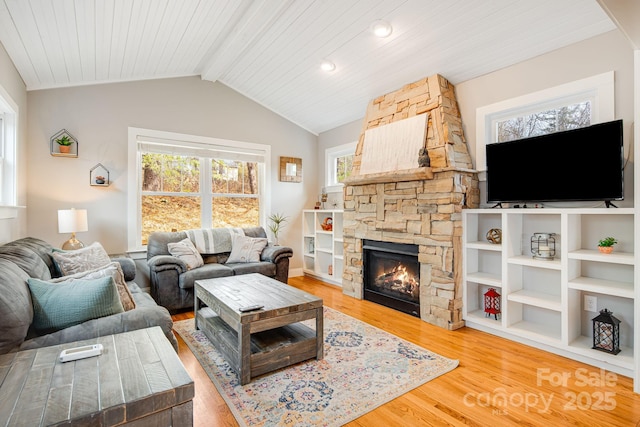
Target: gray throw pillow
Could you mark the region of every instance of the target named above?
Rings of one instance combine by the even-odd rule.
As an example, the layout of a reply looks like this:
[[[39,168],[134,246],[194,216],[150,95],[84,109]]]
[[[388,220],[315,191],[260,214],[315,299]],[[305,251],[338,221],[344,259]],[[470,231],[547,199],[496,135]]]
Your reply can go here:
[[[202,266],[204,262],[202,257],[192,242],[189,238],[186,238],[181,241],[167,244],[168,250],[171,255],[180,259],[186,264],[188,270]]]
[[[64,276],[51,280],[51,283],[67,283],[76,280],[88,280],[106,277],[112,277],[117,287],[120,300],[125,311],[129,311],[135,308],[135,302],[131,293],[126,283],[120,263],[116,262],[111,262],[108,265],[91,270],[86,271],[73,274],[74,275]]]
[[[241,235],[232,235],[232,251],[226,263],[238,263],[259,262],[261,254],[268,242],[266,238],[254,238]]]
[[[92,270],[96,268],[105,266],[111,262],[111,260],[107,253],[99,242],[95,242],[88,246],[77,250],[65,251],[53,251],[52,256],[63,276],[70,275],[81,272]]]

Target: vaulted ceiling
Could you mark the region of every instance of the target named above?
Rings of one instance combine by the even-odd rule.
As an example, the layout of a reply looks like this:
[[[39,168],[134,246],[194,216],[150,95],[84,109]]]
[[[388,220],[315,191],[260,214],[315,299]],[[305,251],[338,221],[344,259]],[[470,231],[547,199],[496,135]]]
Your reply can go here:
[[[362,117],[370,99],[398,88],[405,84],[436,73],[456,84],[617,28],[595,0],[216,0],[0,0],[0,39],[29,90],[181,76],[199,76],[203,79],[222,83],[308,130],[319,133]],[[393,31],[389,37],[377,38],[370,30],[371,22],[381,18],[391,23]],[[323,59],[330,59],[337,66],[333,72],[324,72],[318,67]]]

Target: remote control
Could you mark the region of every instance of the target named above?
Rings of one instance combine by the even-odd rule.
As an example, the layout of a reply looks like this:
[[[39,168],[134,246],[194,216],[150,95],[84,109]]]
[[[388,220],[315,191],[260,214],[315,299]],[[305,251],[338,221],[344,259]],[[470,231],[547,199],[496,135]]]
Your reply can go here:
[[[63,350],[60,354],[59,358],[61,362],[67,362],[90,357],[100,355],[103,349],[103,344],[94,344],[96,345],[91,345],[79,347],[68,349]]]
[[[260,309],[261,309],[265,306],[256,304],[257,305],[253,305],[242,307],[240,307],[239,310],[241,312],[245,312],[254,311]]]

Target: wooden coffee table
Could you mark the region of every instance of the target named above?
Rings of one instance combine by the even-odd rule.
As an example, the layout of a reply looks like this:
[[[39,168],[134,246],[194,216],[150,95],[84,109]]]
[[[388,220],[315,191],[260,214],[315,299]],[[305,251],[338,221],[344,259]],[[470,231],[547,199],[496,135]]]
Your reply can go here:
[[[248,274],[214,279],[199,280],[195,282],[195,326],[202,331],[236,372],[242,385],[249,383],[253,377],[312,358],[323,359],[323,302],[320,298],[260,274]],[[256,304],[263,305],[264,309],[248,312],[239,312],[239,308]],[[315,331],[300,322],[315,318]]]

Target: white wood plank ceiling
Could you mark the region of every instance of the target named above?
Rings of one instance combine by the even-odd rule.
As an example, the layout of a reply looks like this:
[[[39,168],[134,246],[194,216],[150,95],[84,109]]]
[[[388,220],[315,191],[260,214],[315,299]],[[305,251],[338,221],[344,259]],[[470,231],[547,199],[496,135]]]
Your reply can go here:
[[[198,75],[206,80],[219,81],[308,130],[318,133],[362,117],[370,99],[432,74],[439,73],[455,84],[614,29],[615,25],[595,0],[201,0],[0,0],[0,39],[24,80],[28,90],[124,81]],[[387,38],[377,38],[368,29],[375,19],[385,19],[393,25],[393,33]],[[336,63],[336,70],[329,73],[320,70],[319,63],[326,58]]]

